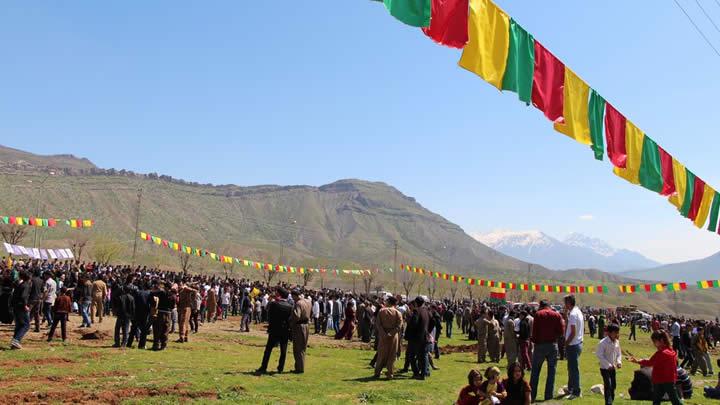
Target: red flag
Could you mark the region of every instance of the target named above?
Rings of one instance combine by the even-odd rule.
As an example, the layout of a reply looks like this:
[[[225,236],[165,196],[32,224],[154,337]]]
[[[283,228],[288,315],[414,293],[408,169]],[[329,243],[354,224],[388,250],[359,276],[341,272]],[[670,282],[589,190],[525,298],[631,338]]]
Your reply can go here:
[[[584,286],[580,286],[578,287],[579,293],[585,293],[586,291]]]
[[[607,152],[610,159],[614,166],[621,168],[626,168],[627,157],[625,140],[626,134],[626,118],[609,103],[606,103],[605,126],[607,148]]]
[[[646,292],[650,292],[651,290],[652,289],[650,284],[644,284],[643,287],[644,288]]]
[[[687,288],[687,284],[685,282],[681,282],[680,285],[680,289],[682,290],[686,290]]]
[[[658,145],[658,150],[660,154],[661,161],[661,165],[663,181],[663,187],[661,191],[661,195],[666,196],[670,195],[676,192],[675,184],[674,179],[674,174],[672,164],[672,156],[667,153],[663,148]]]
[[[695,178],[693,194],[690,209],[688,214],[688,218],[693,221],[696,219],[701,203],[704,194],[705,182],[696,176]]]
[[[423,32],[436,42],[443,45],[454,48],[462,49],[468,41],[468,28],[469,0],[432,0],[431,17],[430,26],[422,28]]]
[[[548,119],[554,122],[563,117],[565,68],[564,64],[551,53],[541,44],[535,40],[534,48],[535,52],[534,71],[532,87],[531,99],[534,106],[543,112]]]

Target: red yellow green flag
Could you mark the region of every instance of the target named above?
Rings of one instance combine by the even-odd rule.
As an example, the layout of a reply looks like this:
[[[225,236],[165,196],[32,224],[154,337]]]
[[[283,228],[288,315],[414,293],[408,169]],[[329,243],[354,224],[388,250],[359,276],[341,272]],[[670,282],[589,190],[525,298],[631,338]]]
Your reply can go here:
[[[469,41],[465,46],[459,62],[459,66],[476,74],[498,89],[502,88],[503,77],[506,69],[509,45],[510,18],[490,0],[470,0]]]

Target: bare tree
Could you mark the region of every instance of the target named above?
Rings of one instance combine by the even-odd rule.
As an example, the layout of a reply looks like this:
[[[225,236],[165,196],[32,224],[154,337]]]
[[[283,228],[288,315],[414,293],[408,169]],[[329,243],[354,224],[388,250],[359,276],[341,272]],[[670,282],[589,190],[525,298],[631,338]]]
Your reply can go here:
[[[179,252],[178,257],[180,268],[185,276],[186,275],[187,275],[192,266],[192,256],[189,254],[185,252]]]
[[[450,292],[451,297],[453,302],[455,302],[458,290],[458,283],[453,281],[451,281]]]
[[[122,243],[108,236],[101,236],[94,240],[91,246],[91,252],[93,259],[101,265],[107,265],[116,260],[121,256],[123,249]]]
[[[469,283],[467,286],[467,291],[471,302],[473,299],[473,290],[471,285]]]
[[[428,296],[431,301],[434,300],[435,295],[437,290],[437,279],[433,276],[429,276],[426,281],[426,285],[428,293]]]
[[[69,240],[70,244],[70,248],[74,256],[77,260],[81,260],[82,254],[85,248],[88,243],[90,238],[87,232],[79,231],[74,231],[72,235]]]
[[[278,273],[273,269],[269,269],[271,270],[263,270],[263,279],[266,283],[269,286],[272,281],[275,277],[276,277]]]
[[[404,272],[402,277],[401,284],[405,293],[406,299],[409,300],[410,298],[410,293],[415,285],[417,279],[413,273],[408,272]]]
[[[307,286],[314,277],[314,272],[310,271],[307,270],[309,269],[305,269],[305,271],[302,275],[301,273],[301,278],[303,283],[303,287],[307,287]]]
[[[0,234],[2,234],[3,239],[6,243],[13,244],[18,244],[27,236],[29,227],[25,226],[12,225],[4,224],[0,224]]]

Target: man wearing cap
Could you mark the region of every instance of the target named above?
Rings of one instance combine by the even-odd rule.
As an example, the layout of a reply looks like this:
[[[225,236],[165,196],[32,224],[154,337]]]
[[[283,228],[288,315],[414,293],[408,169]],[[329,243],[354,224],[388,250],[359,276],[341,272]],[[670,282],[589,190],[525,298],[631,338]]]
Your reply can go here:
[[[293,339],[293,353],[295,361],[295,367],[294,372],[299,374],[304,373],[304,368],[305,352],[307,347],[309,336],[309,323],[312,308],[309,300],[301,296],[299,289],[293,289],[291,294],[294,302],[294,306],[290,320],[291,331]]]
[[[275,300],[267,304],[268,332],[268,338],[263,357],[262,363],[260,368],[255,371],[258,375],[267,373],[267,368],[270,356],[273,349],[276,345],[280,344],[280,357],[278,365],[278,372],[282,373],[284,366],[289,336],[289,326],[290,318],[293,312],[293,307],[287,300],[289,295],[286,289],[278,287]]]
[[[545,361],[549,363],[544,395],[544,400],[552,400],[554,392],[554,384],[558,354],[558,339],[563,337],[564,331],[564,321],[561,315],[552,309],[546,300],[541,300],[538,310],[534,318],[532,329],[532,340],[535,344],[532,361],[531,382],[532,402],[536,400],[540,372]]]

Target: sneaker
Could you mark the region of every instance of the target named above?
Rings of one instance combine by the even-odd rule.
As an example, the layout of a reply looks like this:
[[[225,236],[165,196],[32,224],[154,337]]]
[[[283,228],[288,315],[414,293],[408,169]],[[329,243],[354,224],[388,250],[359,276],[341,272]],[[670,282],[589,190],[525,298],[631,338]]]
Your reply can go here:
[[[22,349],[22,347],[21,343],[16,340],[12,339],[14,340],[11,341],[10,348],[14,350],[18,350]]]

